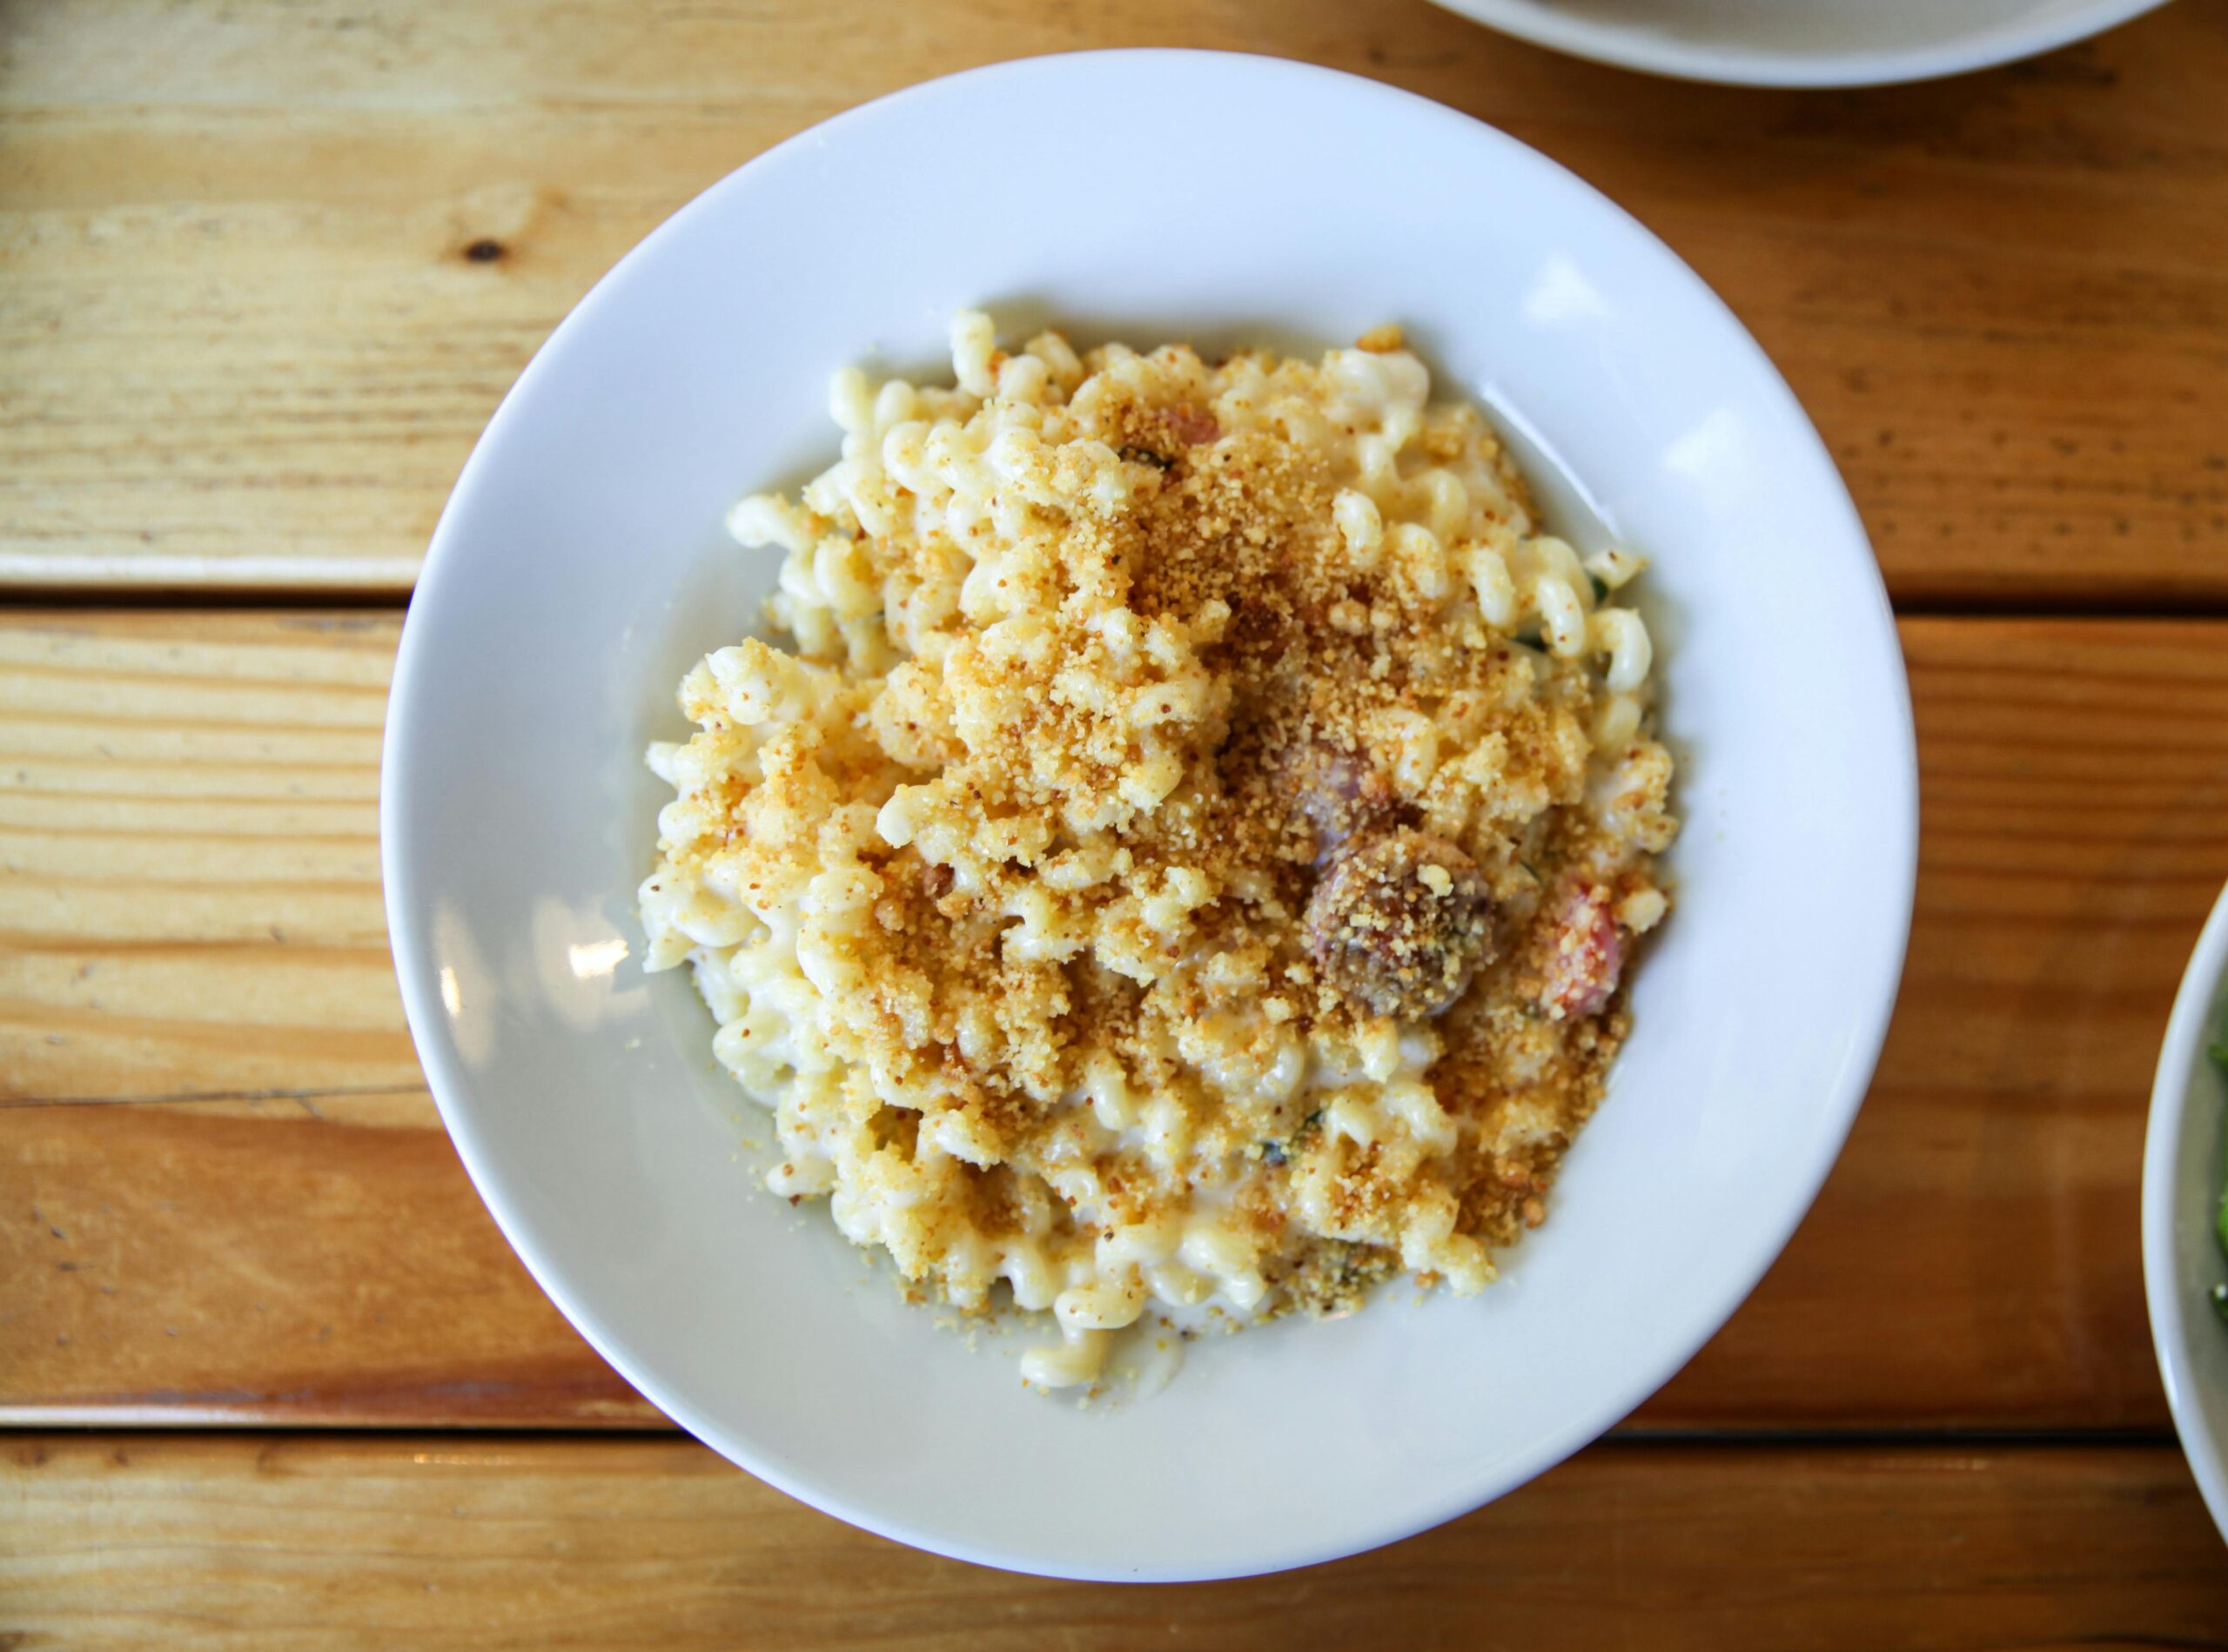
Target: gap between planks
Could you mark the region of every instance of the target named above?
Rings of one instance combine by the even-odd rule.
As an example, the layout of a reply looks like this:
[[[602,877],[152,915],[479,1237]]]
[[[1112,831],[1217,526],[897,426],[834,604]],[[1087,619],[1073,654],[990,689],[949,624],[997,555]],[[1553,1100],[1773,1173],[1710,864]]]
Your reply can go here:
[[[415,592],[411,585],[351,586],[306,580],[296,586],[239,586],[218,582],[176,586],[123,581],[57,585],[0,583],[0,623],[17,614],[88,612],[126,616],[185,613],[236,613],[243,615],[298,611],[365,610],[378,614],[407,611]],[[2091,620],[2103,623],[2169,623],[2228,620],[2228,592],[2196,592],[2168,602],[2154,594],[2099,589],[2071,592],[2026,591],[2001,596],[1970,592],[1918,593],[1891,597],[1892,611],[1898,621],[1949,620],[2007,622]]]

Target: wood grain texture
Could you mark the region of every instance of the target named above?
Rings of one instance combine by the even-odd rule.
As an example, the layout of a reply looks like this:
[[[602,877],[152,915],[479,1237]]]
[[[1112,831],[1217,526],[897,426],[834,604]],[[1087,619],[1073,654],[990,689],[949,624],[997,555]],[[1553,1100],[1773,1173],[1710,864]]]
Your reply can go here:
[[[2037,63],[1926,86],[1802,96],[1694,86],[1631,76],[1527,48],[1414,0],[1078,0],[1059,6],[967,0],[892,9],[869,0],[469,5],[319,0],[280,10],[111,0],[0,11],[0,585],[404,589],[469,444],[532,350],[597,275],[681,203],[756,152],[838,110],[919,79],[1005,57],[1114,44],[1193,44],[1305,57],[1401,85],[1493,122],[1564,162],[1635,212],[1716,285],[1782,365],[1847,473],[1903,600],[2043,606],[2220,603],[2228,588],[2228,144],[2217,110],[2228,62],[2228,10],[2183,3]]]
[[[1026,1578],[941,1560],[859,1533],[789,1501],[686,1441],[44,1437],[14,1440],[0,1461],[0,1644],[319,1649],[366,1645],[806,1649],[837,1645],[1012,1649],[1182,1646],[1760,1649],[2218,1648],[2228,1644],[2228,1566],[2183,1463],[2171,1447],[1842,1449],[1599,1446],[1485,1511],[1371,1555],[1281,1576],[1152,1589]]]
[[[455,1160],[412,1054],[386,942],[376,847],[379,739],[399,621],[393,615],[53,614],[0,624],[0,1185],[6,1186],[8,1286],[0,1309],[0,1420],[31,1394],[37,1414],[120,1420],[634,1423],[658,1420],[574,1335],[510,1253]],[[55,1293],[37,1302],[20,1287],[35,1278]]]
[[[1902,625],[1919,734],[1923,848],[1911,950],[1878,1076],[1842,1158],[1805,1225],[1750,1302],[1643,1415],[1711,1424],[1768,1414],[1882,1423],[2159,1424],[2165,1416],[2148,1335],[2137,1241],[2137,1199],[2150,1085],[2168,1012],[2191,948],[2228,871],[2228,625],[1924,620]]]
[[[663,1427],[663,1420],[580,1340],[509,1251],[459,1165],[428,1097],[423,1091],[211,1104],[0,1108],[0,1205],[9,1223],[0,1244],[0,1425],[50,1420],[137,1426],[193,1423],[485,1426]]]
[[[227,1097],[275,1091],[328,1095],[420,1087],[387,955],[378,870],[377,797],[379,737],[399,620],[390,615],[108,616],[89,614],[0,621],[0,1099]]]
[[[0,624],[0,1420],[640,1424],[652,1415],[553,1313],[480,1208],[419,1085],[388,974],[376,897],[373,735],[393,625],[331,615],[76,614]],[[1924,839],[1917,919],[1903,997],[1878,1079],[1841,1164],[1786,1256],[1735,1320],[1640,1417],[1641,1426],[2161,1426],[2165,1416],[2144,1331],[2134,1219],[2145,1099],[2158,1036],[2189,946],[2228,867],[2228,623],[1906,621],[1923,753]]]

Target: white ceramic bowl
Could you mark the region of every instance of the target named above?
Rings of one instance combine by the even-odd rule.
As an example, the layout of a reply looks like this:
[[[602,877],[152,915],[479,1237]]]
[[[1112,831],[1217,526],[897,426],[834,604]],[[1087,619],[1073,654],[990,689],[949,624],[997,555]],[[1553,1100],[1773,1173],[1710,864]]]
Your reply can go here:
[[[1247,1574],[1330,1558],[1410,1534],[1496,1496],[1598,1435],[1674,1372],[1749,1292],[1805,1211],[1850,1125],[1882,1040],[1906,941],[1916,841],[1914,744],[1899,650],[1873,558],[1832,462],[1771,364],[1701,282],[1635,223],[1562,170],[1497,131],[1380,84],[1264,58],[1138,51],[1019,62],[918,87],[811,130],[727,178],[643,242],[557,330],[490,423],[436,532],[405,630],[388,719],[381,826],[391,936],[414,1038],[458,1150],[507,1237],[560,1307],[617,1368],[681,1425],[772,1483],[850,1521],[925,1548],[1006,1568],[1084,1577],[1175,1579]],[[1007,1352],[972,1352],[863,1269],[821,1210],[755,1195],[757,1113],[713,1067],[709,1020],[682,976],[642,977],[633,892],[650,858],[661,789],[641,766],[645,743],[681,731],[673,688],[693,659],[753,627],[775,563],[726,542],[722,512],[743,491],[802,475],[834,456],[825,378],[846,361],[933,370],[954,308],[987,304],[1017,325],[1059,315],[1085,336],[1341,341],[1384,319],[1406,323],[1454,391],[1501,409],[1580,539],[1614,531],[1648,552],[1668,729],[1683,756],[1679,909],[1639,975],[1637,1024],[1603,1110],[1572,1152],[1548,1221],[1482,1298],[1419,1304],[1403,1288],[1346,1321],[1285,1324],[1201,1346],[1161,1396],[1086,1410],[1022,1389]],[[1158,134],[1131,162],[1097,143],[1121,132]]]
[[[1437,0],[1449,10],[1540,45],[1619,66],[1694,80],[1784,87],[1856,86],[1936,78],[2000,64],[2050,50],[2109,29],[2163,3],[2164,0]]]
[[[2228,891],[2224,891],[2202,933],[2176,998],[2157,1070],[2145,1144],[2142,1212],[2144,1279],[2155,1348],[2177,1431],[2214,1522],[2228,1538],[2228,1330],[2208,1298],[2212,1286],[2228,1279],[2228,1266],[2213,1232],[2228,1152],[2228,1085],[2207,1049],[2228,1027]]]

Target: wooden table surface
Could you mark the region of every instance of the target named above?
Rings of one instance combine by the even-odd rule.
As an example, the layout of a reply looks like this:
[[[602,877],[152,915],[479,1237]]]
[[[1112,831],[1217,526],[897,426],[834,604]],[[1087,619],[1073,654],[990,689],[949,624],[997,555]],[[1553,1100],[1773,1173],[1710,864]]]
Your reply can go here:
[[[399,0],[89,0],[0,11],[0,1648],[73,1646],[1359,1644],[1742,1647],[2228,1646],[2228,1561],[2175,1446],[2147,1340],[2136,1203],[2149,1075],[2174,986],[2228,855],[2228,5],[2190,0],[2034,63],[1930,86],[1800,95],[1679,85],[1542,54],[1410,0],[976,0],[404,4]],[[1715,285],[1780,362],[1844,468],[1898,605],[1919,720],[1925,836],[1909,968],[1877,1082],[1811,1218],[1754,1298],[1690,1367],[1610,1439],[1492,1508],[1378,1554],[1272,1579],[1150,1591],[1026,1580],[910,1553],[791,1503],[674,1433],[580,1343],[512,1259],[456,1164],[410,1051],[385,943],[375,850],[378,735],[401,611],[429,529],[472,441],[527,357],[591,281],[663,216],[756,151],[843,107],[929,75],[1033,52],[1174,43],[1306,57],[1402,85],[1493,122],[1571,166],[1634,211]]]

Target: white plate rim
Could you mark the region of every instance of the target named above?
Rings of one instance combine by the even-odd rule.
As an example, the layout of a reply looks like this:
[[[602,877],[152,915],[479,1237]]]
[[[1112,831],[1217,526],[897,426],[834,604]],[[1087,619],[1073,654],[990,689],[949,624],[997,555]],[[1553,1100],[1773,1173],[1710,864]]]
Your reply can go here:
[[[1882,798],[1881,814],[1896,840],[1885,850],[1882,889],[1890,910],[1874,1000],[1855,1021],[1847,1061],[1834,1092],[1820,1101],[1816,1158],[1783,1179],[1788,1213],[1744,1277],[1736,1272],[1697,1306],[1695,1333],[1625,1384],[1593,1419],[1541,1437],[1489,1487],[1420,1508],[1408,1508],[1323,1544],[1186,1569],[1050,1566],[1026,1555],[947,1539],[828,1493],[770,1461],[749,1438],[675,1397],[560,1277],[507,1207],[495,1162],[501,1150],[481,1132],[468,1101],[472,1080],[446,1059],[442,1040],[415,1036],[443,1021],[438,984],[411,965],[422,949],[416,877],[400,849],[407,734],[414,721],[426,628],[404,624],[388,699],[381,762],[380,861],[386,909],[404,1008],[444,1125],[481,1199],[531,1277],[600,1356],[657,1408],[690,1434],[782,1493],[864,1530],[923,1550],[1001,1569],[1092,1581],[1191,1581],[1260,1575],[1346,1558],[1428,1530],[1520,1487],[1603,1434],[1680,1371],[1754,1291],[1809,1212],[1856,1118],[1883,1045],[1904,969],[1916,884],[1919,821],[1918,757],[1908,680],[1886,585],[1876,561],[1858,573],[1873,592],[1870,640],[1897,714],[1878,734],[1893,749],[1896,795]],[[1446,105],[1363,76],[1265,55],[1159,47],[1050,54],[987,65],[907,86],[818,123],[740,166],[681,207],[621,259],[558,324],[498,406],[465,466],[435,527],[413,597],[413,610],[433,604],[462,554],[457,528],[504,433],[557,353],[665,239],[748,186],[754,174],[795,160],[918,100],[983,90],[999,79],[1077,63],[1218,59],[1247,71],[1312,80],[1348,97],[1373,97],[1429,117],[1461,141],[1490,146],[1504,164],[1542,170],[1666,260],[1667,274],[1720,315],[1760,382],[1803,434],[1832,487],[1830,507],[1856,545],[1870,546],[1861,519],[1823,440],[1762,346],[1693,268],[1630,213],[1557,162],[1498,129]]]
[[[2178,990],[2156,1069],[2145,1134],[2140,1216],[2144,1291],[2154,1351],[2177,1434],[2209,1512],[2225,1540],[2228,1540],[2228,1440],[2217,1437],[2195,1395],[2198,1380],[2188,1353],[2189,1328],[2174,1232],[2177,1162],[2186,1114],[2191,1071],[2207,1041],[2213,1005],[2228,968],[2228,888],[2224,888],[2210,913]]]
[[[2100,0],[2064,17],[1980,31],[1973,38],[1925,47],[1807,56],[1681,43],[1613,24],[1559,16],[1531,0],[1433,0],[1460,17],[1540,46],[1606,65],[1701,83],[1797,90],[1880,86],[1943,78],[1995,67],[2044,53],[2116,28],[2166,3],[2166,0]]]

